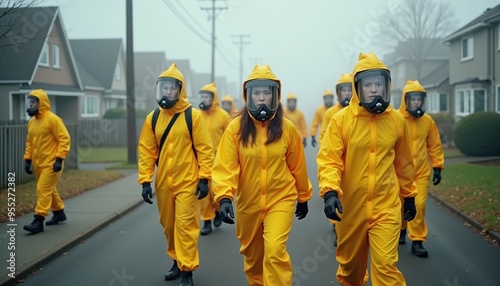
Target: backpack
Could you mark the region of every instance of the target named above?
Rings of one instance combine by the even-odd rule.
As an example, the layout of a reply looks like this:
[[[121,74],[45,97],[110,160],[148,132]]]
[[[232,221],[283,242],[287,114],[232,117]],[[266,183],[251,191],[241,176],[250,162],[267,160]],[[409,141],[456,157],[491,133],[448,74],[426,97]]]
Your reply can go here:
[[[197,159],[197,153],[195,148],[194,145],[192,133],[192,106],[190,106],[184,111],[185,113],[185,118],[186,124],[188,128],[191,140],[191,146],[195,156]],[[178,113],[174,115],[174,116],[164,132],[164,133],[160,142],[158,156],[159,159],[160,152],[162,148],[164,142],[172,126],[175,122],[180,113]],[[160,113],[160,112],[159,108],[156,108],[153,114],[152,121],[152,128],[154,135],[155,133],[155,129]],[[158,164],[158,159],[157,161],[157,166]]]

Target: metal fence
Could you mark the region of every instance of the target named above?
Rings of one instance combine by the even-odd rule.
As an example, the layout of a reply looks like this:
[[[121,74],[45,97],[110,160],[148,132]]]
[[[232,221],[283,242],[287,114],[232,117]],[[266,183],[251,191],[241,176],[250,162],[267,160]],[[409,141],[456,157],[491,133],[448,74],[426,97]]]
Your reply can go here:
[[[34,180],[34,175],[29,175],[25,173],[24,168],[25,163],[23,159],[25,149],[27,129],[27,125],[5,125],[0,127],[0,189],[6,189],[8,184],[9,173],[15,173],[15,184],[21,184]],[[77,141],[78,143],[77,124],[65,124],[71,137],[71,149],[65,161],[65,168],[78,168],[77,150],[78,146]]]
[[[78,140],[79,146],[88,148],[89,147],[127,147],[127,140],[128,136],[127,121],[126,119],[82,119],[84,120],[72,121],[68,121],[77,124]],[[135,142],[137,142],[141,131],[144,119],[136,119],[136,137]]]
[[[65,168],[78,168],[78,162],[81,157],[86,155],[94,147],[127,147],[127,142],[128,131],[126,119],[84,119],[80,120],[66,120],[65,124],[71,137],[71,149],[65,161]],[[7,188],[8,172],[15,172],[16,178],[16,184],[21,184],[34,180],[34,176],[25,173],[23,157],[25,148],[27,129],[27,121],[0,121],[0,189]],[[144,119],[136,119],[136,137],[135,142],[138,142]]]

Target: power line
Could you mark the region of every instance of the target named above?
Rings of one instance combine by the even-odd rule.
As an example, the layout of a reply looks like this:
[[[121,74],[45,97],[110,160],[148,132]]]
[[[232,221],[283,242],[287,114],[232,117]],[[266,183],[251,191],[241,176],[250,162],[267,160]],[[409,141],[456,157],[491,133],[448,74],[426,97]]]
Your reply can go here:
[[[177,4],[191,19],[190,21],[196,24],[200,29],[203,33],[208,34],[209,34],[209,31],[204,29],[206,28],[198,22],[197,22],[196,18],[192,16],[190,12],[183,6],[179,0],[176,0]]]
[[[209,40],[202,35],[193,27],[191,25],[177,9],[172,4],[167,1],[169,0],[163,0],[163,1],[179,20],[192,32],[202,40],[207,43],[210,43],[210,40]]]

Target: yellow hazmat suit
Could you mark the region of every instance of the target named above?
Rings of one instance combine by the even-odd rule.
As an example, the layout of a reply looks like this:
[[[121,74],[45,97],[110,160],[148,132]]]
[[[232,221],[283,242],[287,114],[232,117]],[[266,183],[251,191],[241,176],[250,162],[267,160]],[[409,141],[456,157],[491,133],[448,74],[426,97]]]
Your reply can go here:
[[[292,121],[292,122],[299,132],[303,139],[307,139],[307,128],[305,118],[303,114],[303,112],[296,108],[292,111],[285,107],[284,112],[285,117]],[[298,100],[295,94],[291,92],[287,98],[287,100],[292,99]]]
[[[229,102],[231,104],[231,108],[229,114],[231,118],[237,117],[238,111],[234,104],[234,101],[232,97],[233,96],[227,95],[223,97],[222,102]]]
[[[32,90],[29,95],[38,98],[39,105],[37,114],[30,119],[27,128],[28,130],[24,160],[31,160],[34,173],[36,180],[36,187],[37,201],[35,209],[35,215],[46,216],[49,214],[49,210],[58,211],[64,209],[64,204],[57,191],[57,184],[62,172],[54,172],[53,166],[57,158],[65,159],[70,150],[71,140],[68,132],[61,118],[51,112],[50,102],[47,94],[42,89]]]
[[[342,221],[337,223],[338,243],[336,258],[338,262],[337,279],[342,285],[364,285],[368,282],[367,260],[370,252],[372,281],[373,286],[406,285],[403,275],[396,267],[398,259],[398,241],[402,217],[400,195],[405,198],[416,196],[417,190],[413,180],[413,167],[408,132],[403,117],[389,105],[383,113],[374,115],[361,106],[353,85],[353,94],[350,105],[335,114],[327,128],[317,157],[320,197],[324,198],[325,192],[336,191],[342,203],[343,210]],[[354,78],[358,72],[374,69],[388,69],[374,54],[361,54],[353,72]]]
[[[316,110],[311,126],[310,135],[312,136],[316,136],[316,133],[318,126],[322,125],[323,119],[324,119],[324,115],[328,108],[325,104],[324,104],[319,107]],[[332,90],[328,89],[327,88],[324,92],[323,97],[328,96],[333,96],[333,94]]]
[[[415,218],[409,222],[403,221],[402,228],[404,229],[408,224],[409,238],[413,241],[426,241],[428,233],[427,225],[425,221],[426,203],[428,195],[428,189],[431,172],[431,168],[437,168],[444,169],[444,156],[439,131],[435,122],[428,114],[423,114],[423,116],[418,118],[411,115],[407,110],[405,95],[410,92],[426,92],[419,82],[409,80],[403,90],[401,104],[399,111],[403,116],[407,125],[411,142],[411,147],[415,172],[415,180],[418,190],[418,194],[415,199],[417,213]]]
[[[240,130],[243,116],[239,115],[231,122],[222,137],[216,157],[212,174],[215,188],[215,200],[218,205],[220,200],[226,198],[233,200],[235,193],[237,202],[235,215],[237,236],[241,245],[240,253],[244,255],[244,270],[247,277],[248,285],[292,285],[292,265],[290,257],[286,250],[286,243],[291,229],[295,202],[307,202],[312,196],[312,189],[309,184],[307,173],[306,162],[300,134],[290,120],[283,118],[282,127],[282,136],[278,141],[265,145],[268,138],[268,127],[271,121],[257,122],[253,117],[247,122],[255,127],[255,144],[250,143],[245,147],[240,140]],[[256,79],[270,79],[276,81],[281,89],[281,84],[269,67],[257,65],[244,83]],[[245,102],[248,98],[243,94]],[[277,113],[282,112],[279,107]]]
[[[214,96],[211,107],[207,110],[202,110],[201,115],[207,126],[215,153],[216,153],[222,136],[231,119],[228,113],[220,107],[218,97],[217,89],[214,83],[210,83],[201,88],[200,92],[206,91],[211,92]],[[199,201],[200,211],[200,216],[203,221],[213,220],[215,217],[215,209],[213,203],[213,191],[206,197]]]
[[[213,149],[208,130],[199,110],[192,109],[192,143],[185,118],[185,110],[190,106],[184,85],[184,77],[174,62],[160,77],[173,77],[182,83],[178,100],[172,108],[166,109],[161,108],[154,134],[152,128],[152,120],[153,112],[147,115],[140,135],[138,147],[139,156],[138,169],[138,184],[152,182],[155,171],[155,164],[158,157],[158,147],[162,136],[169,122],[176,113],[181,113],[166,139],[161,151],[155,181],[155,187],[160,221],[167,239],[167,253],[172,259],[176,260],[181,271],[192,271],[197,269],[199,265],[198,240],[200,228],[197,209],[198,198],[195,193],[199,179],[210,179],[213,162]],[[192,148],[193,143],[197,154],[197,159]]]
[[[337,112],[343,108],[343,106],[340,101],[340,100],[338,100],[339,102],[335,105],[328,109],[325,113],[323,117],[323,123],[321,124],[320,135],[318,141],[320,145],[323,138],[326,131],[327,126],[331,119]],[[337,83],[337,86],[347,83],[352,83],[352,78],[351,74],[342,74],[340,78]],[[336,88],[337,96],[340,96],[338,88]]]

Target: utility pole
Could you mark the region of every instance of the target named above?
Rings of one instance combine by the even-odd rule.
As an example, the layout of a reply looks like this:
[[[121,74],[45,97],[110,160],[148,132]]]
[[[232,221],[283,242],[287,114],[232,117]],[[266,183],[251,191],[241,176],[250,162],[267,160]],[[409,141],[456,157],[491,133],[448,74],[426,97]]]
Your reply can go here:
[[[250,35],[239,34],[237,35],[232,35],[233,38],[239,38],[239,41],[237,42],[233,42],[233,44],[239,45],[240,53],[240,85],[239,83],[240,89],[240,94],[243,94],[242,86],[243,82],[243,47],[246,45],[252,43],[249,41],[244,41],[244,38],[250,37]]]
[[[137,164],[137,153],[136,130],[135,102],[134,87],[134,66],[133,33],[133,9],[132,0],[126,0],[126,70],[127,108],[127,136],[128,158],[128,164]]]
[[[211,15],[212,23],[212,42],[211,61],[212,61],[211,68],[211,81],[215,83],[215,22],[216,16],[215,14],[217,10],[225,10],[229,8],[225,7],[216,7],[216,1],[223,1],[221,0],[210,0],[208,1],[212,1],[212,7],[210,8],[205,8],[203,7],[200,9],[210,11]]]

